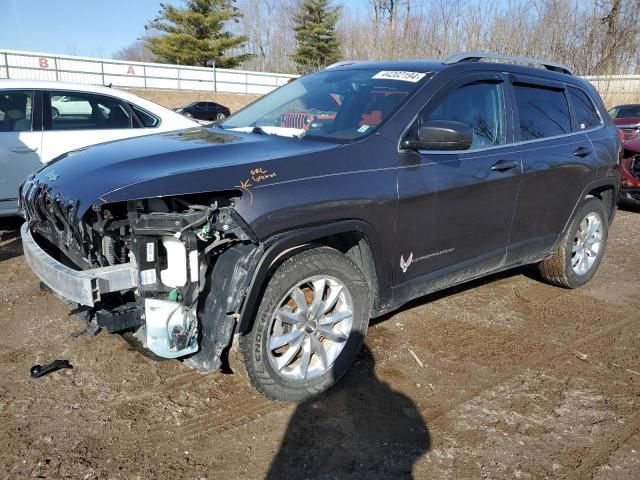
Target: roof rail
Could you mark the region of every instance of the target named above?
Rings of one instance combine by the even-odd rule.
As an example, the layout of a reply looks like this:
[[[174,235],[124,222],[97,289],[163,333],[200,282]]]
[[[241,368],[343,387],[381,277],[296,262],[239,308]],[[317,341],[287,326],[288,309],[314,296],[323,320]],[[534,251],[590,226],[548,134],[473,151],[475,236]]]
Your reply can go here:
[[[344,66],[360,63],[362,63],[362,61],[354,60],[347,60],[345,61],[340,61],[329,65],[325,67],[325,70],[339,67]]]
[[[524,63],[541,65],[548,70],[566,74],[573,75],[573,72],[566,66],[558,63],[541,60],[528,57],[510,55],[494,53],[470,52],[463,52],[451,56],[444,60],[444,64],[453,64],[468,61],[479,61],[482,59],[496,59],[503,60],[515,63]]]

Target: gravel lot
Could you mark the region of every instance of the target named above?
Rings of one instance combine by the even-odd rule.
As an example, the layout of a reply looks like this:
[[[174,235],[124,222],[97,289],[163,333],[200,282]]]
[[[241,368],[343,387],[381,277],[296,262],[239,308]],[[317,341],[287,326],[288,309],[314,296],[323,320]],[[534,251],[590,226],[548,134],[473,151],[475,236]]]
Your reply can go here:
[[[55,296],[40,290],[39,283],[25,264],[15,221],[0,220],[0,412],[0,478],[105,478],[142,479],[379,478],[568,478],[579,479],[640,478],[640,212],[618,211],[603,264],[590,285],[572,292],[542,284],[531,267],[512,271],[426,297],[373,324],[356,366],[338,386],[325,395],[297,406],[270,402],[245,386],[235,375],[220,373],[204,377],[175,361],[158,361],[148,357],[117,335],[71,335],[84,327]],[[75,367],[36,380],[28,377],[31,365],[68,358]]]

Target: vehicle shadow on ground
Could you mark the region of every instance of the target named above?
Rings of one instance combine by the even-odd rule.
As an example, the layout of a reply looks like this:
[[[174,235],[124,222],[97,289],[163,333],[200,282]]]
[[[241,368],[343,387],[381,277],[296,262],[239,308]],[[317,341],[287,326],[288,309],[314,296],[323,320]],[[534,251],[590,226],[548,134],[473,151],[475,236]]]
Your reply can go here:
[[[413,465],[430,449],[430,436],[424,420],[412,400],[379,379],[374,372],[375,361],[370,351],[365,344],[352,368],[338,384],[326,393],[299,404],[287,428],[282,444],[272,463],[266,478],[270,480],[289,479],[332,479],[343,478],[368,480],[412,478]]]
[[[9,217],[5,218],[0,218],[0,263],[23,254],[22,245],[20,241],[20,227],[23,222],[22,218],[14,217]]]

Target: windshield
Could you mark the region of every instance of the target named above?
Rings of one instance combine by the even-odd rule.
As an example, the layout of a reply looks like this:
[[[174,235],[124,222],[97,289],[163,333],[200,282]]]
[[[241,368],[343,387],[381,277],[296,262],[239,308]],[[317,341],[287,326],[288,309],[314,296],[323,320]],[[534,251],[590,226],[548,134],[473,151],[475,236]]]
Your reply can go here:
[[[619,119],[626,118],[640,117],[640,105],[628,105],[626,106],[621,106],[615,107],[609,111],[610,117]]]
[[[272,134],[297,138],[305,136],[341,141],[348,141],[371,133],[431,75],[427,73],[399,71],[382,71],[378,69],[360,70],[327,70],[307,75],[282,87],[245,108],[222,123],[221,128],[265,134]]]

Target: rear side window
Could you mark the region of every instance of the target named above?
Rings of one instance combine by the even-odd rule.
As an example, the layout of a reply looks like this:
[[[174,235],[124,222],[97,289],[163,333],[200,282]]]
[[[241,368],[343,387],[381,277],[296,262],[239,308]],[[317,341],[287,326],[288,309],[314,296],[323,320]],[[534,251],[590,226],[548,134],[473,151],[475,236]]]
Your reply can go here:
[[[32,127],[33,91],[0,91],[0,132],[16,132],[31,131]]]
[[[563,91],[528,85],[514,85],[514,89],[516,98],[520,122],[520,134],[521,140],[531,140],[571,133],[571,126],[569,108]]]
[[[65,92],[52,92],[48,95],[51,115],[48,124],[48,130],[87,130],[110,129],[124,129],[133,128],[132,119],[130,111],[124,103],[112,97],[87,93]]]
[[[576,124],[575,127],[576,130],[582,130],[592,128],[600,125],[601,121],[595,106],[587,94],[578,88],[569,87],[568,90],[572,105]]]

